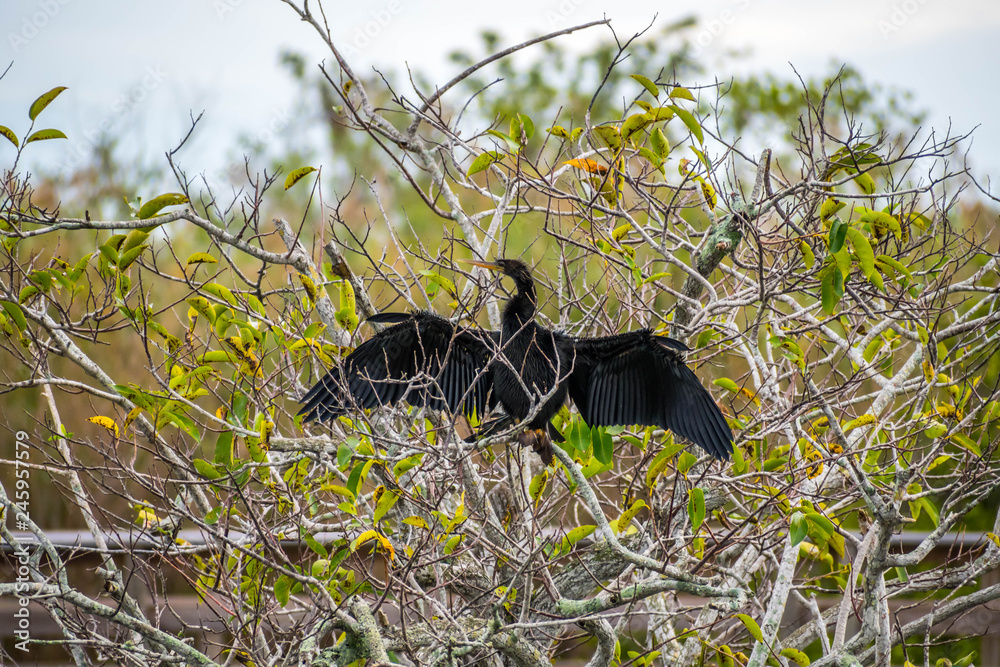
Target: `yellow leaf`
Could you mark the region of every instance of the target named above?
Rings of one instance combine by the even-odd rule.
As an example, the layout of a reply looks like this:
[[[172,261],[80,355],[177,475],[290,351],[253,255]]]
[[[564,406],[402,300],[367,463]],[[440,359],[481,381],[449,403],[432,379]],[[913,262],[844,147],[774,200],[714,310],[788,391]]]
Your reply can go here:
[[[186,265],[205,263],[218,263],[218,260],[210,254],[202,252],[198,252],[191,255],[186,261]]]
[[[704,199],[709,206],[710,209],[714,209],[717,204],[717,196],[714,187],[703,179],[698,178],[698,181],[701,188]]]
[[[572,159],[563,163],[586,171],[590,173],[604,174],[608,172],[608,167],[597,162],[591,159]]]
[[[750,390],[745,387],[739,387],[739,393],[743,395],[752,401],[759,406],[761,402],[756,393]]]
[[[103,416],[89,417],[87,421],[101,426],[110,432],[117,439],[119,436],[119,427],[113,419]]]
[[[142,411],[142,407],[136,406],[130,410],[125,419],[122,426],[123,429],[127,429],[130,425],[138,416]]]
[[[307,166],[291,171],[287,177],[284,185],[284,189],[287,190],[293,186],[306,175],[312,172],[317,171],[315,167]]]
[[[423,518],[415,516],[410,516],[402,520],[404,524],[411,525],[420,528],[427,529],[428,527],[426,522]]]
[[[849,422],[842,427],[843,431],[847,432],[855,428],[875,423],[876,417],[870,414],[865,414]]]
[[[647,506],[644,500],[640,499],[634,502],[628,509],[624,511],[617,521],[617,528],[616,532],[620,532],[630,525],[631,522],[642,508]]]
[[[307,294],[311,306],[314,305],[318,299],[319,294],[315,284],[311,278],[303,274],[299,273],[298,276],[299,280]]]
[[[539,503],[543,492],[547,484],[548,478],[548,470],[547,468],[539,474],[533,477],[529,484],[529,494],[535,505],[537,507]]]
[[[363,544],[373,539],[377,539],[379,537],[379,533],[374,530],[368,530],[360,534],[351,544],[350,548],[352,552],[357,550]]]
[[[631,223],[626,223],[613,230],[612,234],[612,238],[616,241],[621,241],[628,233],[631,229]]]
[[[274,423],[268,420],[265,420],[261,423],[260,430],[261,447],[266,450],[269,448],[269,441],[274,427]]]

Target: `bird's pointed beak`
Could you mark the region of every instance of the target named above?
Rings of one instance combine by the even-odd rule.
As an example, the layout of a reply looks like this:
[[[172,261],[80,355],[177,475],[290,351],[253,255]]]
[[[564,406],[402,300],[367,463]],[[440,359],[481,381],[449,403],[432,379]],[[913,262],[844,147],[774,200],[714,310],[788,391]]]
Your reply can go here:
[[[499,264],[495,263],[487,262],[482,262],[474,260],[459,260],[460,262],[477,266],[488,269],[493,271],[502,272],[502,268]]]

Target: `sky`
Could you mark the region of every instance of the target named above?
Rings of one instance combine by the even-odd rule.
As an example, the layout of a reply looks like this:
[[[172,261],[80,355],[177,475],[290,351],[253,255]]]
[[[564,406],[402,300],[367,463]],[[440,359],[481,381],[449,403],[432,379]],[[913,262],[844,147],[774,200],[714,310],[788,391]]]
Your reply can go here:
[[[870,81],[915,92],[915,106],[929,110],[928,125],[965,132],[977,127],[969,156],[977,176],[1000,175],[1000,85],[1000,3],[977,0],[842,0],[838,2],[751,0],[632,2],[597,0],[511,0],[482,6],[465,1],[376,0],[352,3],[328,0],[324,4],[335,41],[346,50],[354,67],[418,68],[444,83],[458,71],[446,54],[458,48],[479,48],[478,32],[488,28],[501,34],[503,45],[607,16],[619,35],[628,36],[655,21],[654,29],[693,14],[701,20],[693,41],[709,69],[707,82],[747,71],[769,71],[790,77],[792,66],[804,75],[829,73],[832,63],[850,63]],[[0,0],[0,70],[12,66],[0,83],[0,122],[22,138],[29,124],[26,108],[37,95],[59,84],[70,88],[46,110],[38,126],[63,129],[70,140],[35,143],[25,159],[28,168],[71,169],[103,131],[120,135],[124,149],[152,161],[176,144],[187,130],[191,114],[206,113],[186,161],[198,170],[218,169],[231,160],[240,135],[266,140],[288,123],[298,89],[277,60],[282,49],[298,49],[313,64],[330,57],[320,39],[280,0]],[[560,38],[567,49],[581,53],[603,36],[598,27]],[[0,167],[11,165],[14,148],[0,139]],[[748,55],[735,61],[720,58],[727,49],[745,50]]]

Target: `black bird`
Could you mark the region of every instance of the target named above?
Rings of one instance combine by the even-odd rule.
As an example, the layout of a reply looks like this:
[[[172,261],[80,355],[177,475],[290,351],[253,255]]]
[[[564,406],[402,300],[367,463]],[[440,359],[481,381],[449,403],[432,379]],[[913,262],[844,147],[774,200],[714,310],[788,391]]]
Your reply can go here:
[[[607,337],[577,338],[543,328],[534,321],[538,300],[528,266],[517,259],[500,259],[494,263],[468,262],[512,277],[518,293],[503,308],[501,332],[460,326],[432,313],[378,314],[367,321],[392,325],[357,347],[340,366],[330,371],[302,399],[305,421],[330,419],[346,413],[353,401],[359,408],[370,409],[399,402],[483,417],[499,403],[507,415],[484,424],[478,436],[483,437],[500,432],[516,422],[526,422],[518,441],[535,449],[547,465],[552,460],[551,440],[562,441],[550,420],[570,396],[589,426],[650,425],[663,427],[694,442],[717,459],[730,459],[733,436],[719,408],[680,355],[689,348],[673,338],[655,335],[649,328]]]

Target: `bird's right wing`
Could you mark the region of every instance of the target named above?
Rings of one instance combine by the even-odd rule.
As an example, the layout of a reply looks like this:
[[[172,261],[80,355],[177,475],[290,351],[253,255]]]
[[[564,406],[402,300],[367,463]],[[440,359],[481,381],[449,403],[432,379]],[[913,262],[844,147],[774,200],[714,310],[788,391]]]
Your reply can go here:
[[[635,424],[660,426],[692,441],[718,459],[728,459],[732,450],[733,437],[725,418],[711,396],[677,352],[686,348],[675,340],[642,330],[614,336],[595,338],[569,339],[575,350],[573,369],[569,379],[569,393],[585,421],[592,426],[630,425]]]
[[[497,402],[493,396],[489,362],[495,353],[494,332],[456,326],[446,319],[430,313],[392,314],[373,315],[368,322],[392,325],[358,346],[340,365],[327,373],[302,399],[303,406],[299,413],[306,421],[330,419],[346,413],[352,404],[359,408],[370,409],[403,401],[415,406],[424,406],[456,413],[484,415]]]

